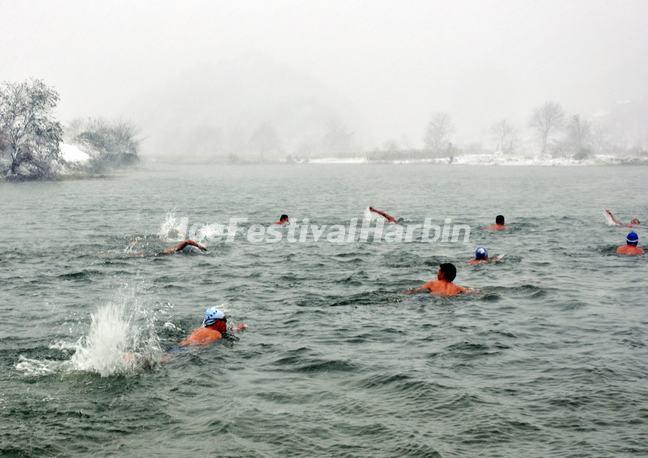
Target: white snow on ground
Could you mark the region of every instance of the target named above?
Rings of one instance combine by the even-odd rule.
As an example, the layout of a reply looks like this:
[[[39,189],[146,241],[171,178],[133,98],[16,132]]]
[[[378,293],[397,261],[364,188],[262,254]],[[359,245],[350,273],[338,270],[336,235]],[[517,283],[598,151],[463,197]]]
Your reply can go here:
[[[648,158],[643,158],[606,155],[595,155],[587,159],[579,160],[568,158],[557,158],[534,156],[513,156],[500,153],[485,153],[455,156],[451,160],[447,157],[419,159],[400,159],[385,161],[370,161],[363,157],[347,158],[320,158],[307,160],[311,164],[362,164],[374,162],[379,163],[408,164],[438,164],[496,166],[580,166],[603,165],[620,165],[626,163],[632,163],[639,159],[648,164]]]
[[[360,157],[355,158],[321,158],[311,159],[307,162],[314,164],[359,164],[368,163],[367,159]]]
[[[453,164],[470,165],[500,165],[504,166],[508,165],[515,166],[578,166],[601,165],[617,165],[630,162],[638,158],[605,155],[595,155],[589,159],[578,160],[571,158],[557,158],[534,156],[535,157],[512,156],[506,155],[499,153],[493,153],[489,154],[481,154],[457,156],[453,159]]]
[[[88,154],[83,151],[76,145],[61,143],[60,147],[62,158],[67,162],[79,163],[83,163],[87,162],[91,158]]]

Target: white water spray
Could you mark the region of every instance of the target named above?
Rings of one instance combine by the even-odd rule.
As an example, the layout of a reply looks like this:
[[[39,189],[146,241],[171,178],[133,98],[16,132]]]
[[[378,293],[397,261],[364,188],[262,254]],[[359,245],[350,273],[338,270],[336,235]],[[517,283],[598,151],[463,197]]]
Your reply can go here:
[[[73,345],[56,344],[67,351],[73,351],[71,358],[66,361],[39,360],[22,357],[16,366],[17,370],[28,375],[45,375],[60,371],[74,371],[93,372],[104,376],[132,373],[142,369],[156,366],[161,360],[163,353],[154,327],[155,321],[153,314],[148,311],[132,293],[117,303],[110,303],[99,308],[91,315],[90,331]]]
[[[164,242],[171,242],[184,240],[187,238],[188,224],[188,217],[176,217],[175,212],[172,211],[167,213],[164,220],[161,225],[158,234],[159,238]]]

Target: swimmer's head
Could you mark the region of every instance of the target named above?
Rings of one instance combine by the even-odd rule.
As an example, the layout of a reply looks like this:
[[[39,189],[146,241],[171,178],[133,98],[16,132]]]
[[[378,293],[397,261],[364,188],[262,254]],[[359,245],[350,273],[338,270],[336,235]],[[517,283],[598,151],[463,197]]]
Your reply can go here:
[[[504,225],[505,223],[505,219],[503,215],[497,215],[496,218],[496,224],[500,225]]]
[[[210,307],[205,310],[204,314],[203,325],[205,327],[211,326],[215,326],[217,330],[223,334],[227,331],[227,319],[224,313],[215,307]]]
[[[449,263],[442,263],[440,265],[437,278],[440,280],[445,280],[451,282],[455,279],[456,275],[456,268],[453,264]]]
[[[478,260],[488,260],[488,252],[486,248],[482,247],[478,247],[475,251],[475,259]]]
[[[639,219],[635,218],[634,217],[631,221],[631,224],[636,225],[640,225],[640,223]]]
[[[279,222],[282,223],[287,223],[289,220],[289,218],[287,214],[282,214],[280,217]]]
[[[639,237],[637,233],[634,231],[632,231],[627,234],[626,240],[628,245],[637,246],[639,241]]]

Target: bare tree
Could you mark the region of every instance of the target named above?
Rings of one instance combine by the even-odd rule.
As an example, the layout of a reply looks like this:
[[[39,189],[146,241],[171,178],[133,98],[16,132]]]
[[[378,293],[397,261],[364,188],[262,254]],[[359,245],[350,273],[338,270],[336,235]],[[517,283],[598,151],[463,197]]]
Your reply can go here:
[[[497,151],[507,154],[511,154],[514,153],[517,146],[517,131],[507,120],[503,119],[492,126],[491,130],[496,144]]]
[[[281,142],[274,126],[268,123],[262,123],[255,129],[250,138],[250,143],[255,152],[259,154],[260,161],[263,162],[267,159],[266,154],[270,153],[273,154],[277,154],[281,152]]]
[[[433,115],[426,128],[424,139],[424,146],[426,150],[434,153],[438,153],[444,151],[449,142],[449,135],[454,131],[450,115],[444,112],[440,112]]]
[[[543,105],[534,109],[530,122],[530,126],[534,129],[541,147],[541,154],[546,154],[548,145],[554,135],[558,133],[563,127],[565,118],[564,111],[558,103],[552,102],[545,102]]]
[[[593,139],[592,132],[592,127],[590,122],[582,118],[578,115],[573,115],[568,122],[565,142],[568,149],[573,154],[575,159],[583,159],[591,155]]]
[[[4,139],[5,146],[0,153],[8,162],[2,173],[9,179],[36,179],[52,177],[61,158],[59,145],[62,140],[63,131],[60,123],[53,118],[52,110],[56,107],[59,97],[56,90],[48,86],[42,80],[29,80],[18,83],[6,83],[0,87],[0,130]]]
[[[595,152],[599,154],[606,154],[610,153],[614,151],[614,142],[611,134],[608,128],[600,122],[595,122],[591,124],[591,141],[592,147]]]

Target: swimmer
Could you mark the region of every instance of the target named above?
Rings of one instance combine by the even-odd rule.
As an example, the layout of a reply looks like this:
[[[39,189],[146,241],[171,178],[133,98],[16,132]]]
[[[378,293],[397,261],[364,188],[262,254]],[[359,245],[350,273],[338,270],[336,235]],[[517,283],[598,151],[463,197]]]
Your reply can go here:
[[[609,209],[605,209],[606,214],[609,216],[614,225],[619,226],[631,228],[635,227],[640,225],[640,221],[636,218],[634,218],[629,222],[631,223],[626,224],[620,221]]]
[[[456,267],[450,263],[440,263],[437,280],[432,280],[417,288],[405,291],[404,294],[430,293],[434,295],[445,297],[455,296],[460,294],[464,294],[474,292],[470,289],[452,283],[456,276]]]
[[[287,214],[282,214],[277,222],[273,223],[276,225],[281,225],[281,226],[289,224],[289,218]]]
[[[207,248],[204,246],[192,240],[185,240],[172,247],[165,249],[162,254],[173,254],[177,252],[181,252],[183,250],[188,246],[193,246],[199,249],[204,252],[207,252]]]
[[[221,339],[227,335],[229,331],[227,325],[227,318],[223,312],[214,307],[210,307],[205,310],[202,327],[196,329],[186,338],[180,342],[180,346],[202,346],[211,344]],[[239,324],[235,330],[240,332],[246,329],[247,325],[243,324]]]
[[[395,217],[383,211],[376,209],[375,208],[370,206],[369,211],[377,214],[382,216],[391,224],[395,224],[399,222]]]
[[[644,255],[645,253],[644,249],[638,246],[639,240],[639,235],[634,231],[632,231],[627,234],[626,241],[626,245],[618,247],[616,251],[617,254],[633,256],[638,255]]]
[[[501,231],[509,229],[509,227],[505,225],[505,219],[503,215],[497,215],[495,224],[488,226],[487,229],[493,231]]]
[[[489,258],[488,250],[483,247],[477,247],[475,254],[475,258],[467,262],[471,265],[478,265],[482,264],[495,263],[499,261],[503,258],[503,255],[497,255],[492,258],[493,259]]]

